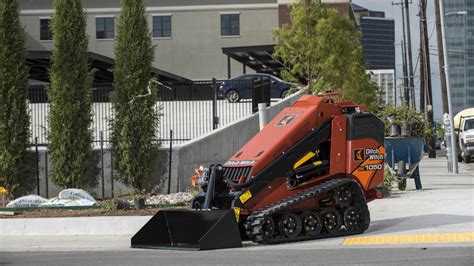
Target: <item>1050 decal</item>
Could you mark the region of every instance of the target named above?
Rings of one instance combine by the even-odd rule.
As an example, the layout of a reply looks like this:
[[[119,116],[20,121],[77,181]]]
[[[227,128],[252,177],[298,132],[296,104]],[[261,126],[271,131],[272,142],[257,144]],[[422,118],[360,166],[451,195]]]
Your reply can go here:
[[[382,170],[383,165],[381,164],[370,164],[368,165],[362,166],[360,170],[365,171],[371,171],[378,170]]]
[[[359,171],[373,171],[382,170],[383,168],[384,155],[381,153],[379,149],[375,148],[368,148],[366,149],[355,149],[354,152],[354,159],[355,161],[359,161],[364,160],[364,163],[359,167]]]

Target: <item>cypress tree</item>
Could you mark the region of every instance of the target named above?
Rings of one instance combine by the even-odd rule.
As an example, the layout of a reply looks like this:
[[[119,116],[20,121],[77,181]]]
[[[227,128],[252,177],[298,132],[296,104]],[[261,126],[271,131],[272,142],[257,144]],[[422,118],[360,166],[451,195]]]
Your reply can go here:
[[[17,0],[1,0],[0,5],[0,107],[0,186],[4,186],[9,192],[9,197],[17,196],[30,191],[34,186],[34,180],[31,169],[30,162],[30,155],[27,150],[29,146],[29,115],[27,107],[28,73],[28,69],[26,65],[26,55],[24,30],[20,22],[18,10],[18,4]]]
[[[52,180],[61,187],[82,187],[88,185],[92,167],[92,133],[90,129],[91,119],[91,92],[93,73],[89,69],[89,58],[87,53],[88,45],[88,38],[86,34],[86,18],[80,0],[54,0],[54,6],[55,12],[52,18],[51,30],[52,30],[54,46],[52,56],[52,65],[50,70],[51,86],[48,92],[50,101],[49,126],[49,144],[48,148],[52,159]]]
[[[115,117],[112,123],[112,151],[115,157],[115,161],[119,179],[126,184],[132,186],[137,194],[149,190],[158,182],[154,177],[153,172],[157,164],[157,154],[160,143],[157,136],[158,116],[154,109],[156,96],[156,88],[148,86],[151,78],[151,68],[154,55],[154,48],[151,41],[151,36],[145,13],[145,8],[142,0],[121,0],[121,13],[117,28],[117,36],[115,44],[115,50],[116,64],[114,70],[114,80],[116,92],[113,102]]]

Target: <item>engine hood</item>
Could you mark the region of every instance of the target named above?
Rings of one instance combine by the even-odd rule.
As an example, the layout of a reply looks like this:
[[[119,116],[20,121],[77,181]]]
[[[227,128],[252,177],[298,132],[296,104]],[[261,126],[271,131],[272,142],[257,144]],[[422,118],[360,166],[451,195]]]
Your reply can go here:
[[[295,143],[318,125],[334,116],[332,115],[340,114],[340,108],[336,108],[333,104],[324,103],[323,98],[314,96],[303,96],[291,106],[286,108],[270,122],[233,156],[225,163],[225,167],[232,167],[253,166],[253,173],[258,172],[265,166],[278,157]]]
[[[465,136],[474,136],[474,129],[469,129],[471,130],[464,131],[463,134]]]

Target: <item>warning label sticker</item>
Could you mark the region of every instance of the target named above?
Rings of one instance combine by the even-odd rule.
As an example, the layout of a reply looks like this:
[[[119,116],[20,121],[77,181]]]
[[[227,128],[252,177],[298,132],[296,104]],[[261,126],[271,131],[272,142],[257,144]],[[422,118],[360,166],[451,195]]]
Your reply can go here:
[[[297,116],[298,115],[286,115],[282,117],[276,124],[276,126],[285,126],[289,125],[292,121],[294,121]]]
[[[239,198],[242,204],[243,204],[249,200],[252,196],[251,192],[249,191],[251,190],[247,190],[246,192],[242,194]]]

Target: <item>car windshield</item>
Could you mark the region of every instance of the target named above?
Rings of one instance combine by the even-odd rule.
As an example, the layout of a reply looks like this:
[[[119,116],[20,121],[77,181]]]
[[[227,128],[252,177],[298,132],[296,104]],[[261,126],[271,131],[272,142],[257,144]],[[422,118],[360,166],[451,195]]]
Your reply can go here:
[[[278,78],[279,77],[272,76],[272,78],[279,82],[284,82],[284,81]]]
[[[231,80],[250,80],[254,78],[265,76],[266,75],[243,75],[232,78]],[[286,82],[281,79],[277,77],[273,76],[270,75],[271,79],[276,81],[279,82]]]
[[[465,131],[472,129],[474,129],[474,119],[469,119],[471,120],[467,120],[465,123],[464,128]]]

